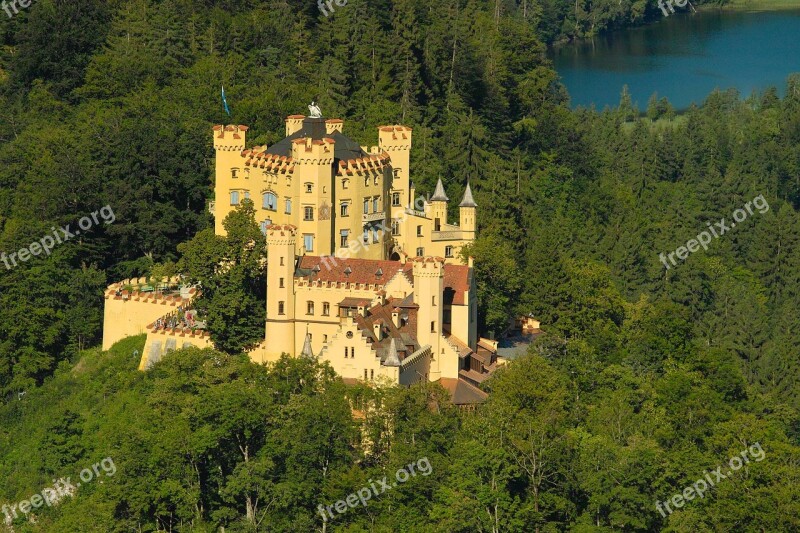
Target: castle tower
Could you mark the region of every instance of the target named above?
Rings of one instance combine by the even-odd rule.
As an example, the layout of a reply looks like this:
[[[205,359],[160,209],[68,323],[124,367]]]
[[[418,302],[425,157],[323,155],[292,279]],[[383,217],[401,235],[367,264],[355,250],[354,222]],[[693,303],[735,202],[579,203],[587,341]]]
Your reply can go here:
[[[441,376],[443,308],[444,272],[444,259],[437,257],[425,257],[414,259],[413,271],[415,303],[419,306],[417,313],[417,339],[421,346],[431,345],[432,359],[430,369],[430,381],[437,381]]]
[[[328,255],[335,252],[333,241],[334,194],[333,169],[335,142],[332,138],[327,137],[325,120],[321,118],[305,118],[304,127],[311,134],[292,140],[291,158],[294,164],[294,186],[300,200],[298,207],[298,237],[303,253],[311,255]]]
[[[291,115],[286,118],[285,122],[286,126],[286,131],[285,135],[288,137],[300,130],[302,128],[304,119],[307,118],[303,115]]]
[[[434,194],[430,199],[431,209],[431,217],[434,221],[434,231],[441,231],[441,226],[447,224],[447,203],[449,199],[446,195],[441,178],[439,178]]]
[[[239,125],[216,125],[213,129],[214,148],[216,153],[215,176],[215,199],[212,212],[215,218],[215,231],[217,235],[225,235],[226,233],[222,225],[225,218],[235,207],[231,203],[231,193],[237,193],[240,198],[244,198],[244,192],[249,190],[249,184],[245,179],[245,171],[240,153],[245,149],[247,126]]]
[[[476,208],[478,207],[473,198],[469,182],[467,184],[463,198],[459,205],[460,223],[460,227],[461,231],[476,232]],[[471,238],[474,239],[474,234]]]
[[[414,201],[409,190],[410,182],[410,154],[412,142],[412,128],[396,125],[394,126],[383,126],[378,129],[379,150],[387,152],[390,156],[393,176],[389,190],[389,204],[391,208],[391,217],[396,219],[402,216],[406,207]],[[394,201],[395,195],[399,195],[399,202]]]
[[[267,228],[267,251],[268,255],[267,276],[267,306],[265,340],[267,361],[277,360],[284,352],[292,356],[296,355],[294,326],[295,312],[294,277],[295,265],[295,251],[297,235],[297,227],[290,225],[274,225]]]

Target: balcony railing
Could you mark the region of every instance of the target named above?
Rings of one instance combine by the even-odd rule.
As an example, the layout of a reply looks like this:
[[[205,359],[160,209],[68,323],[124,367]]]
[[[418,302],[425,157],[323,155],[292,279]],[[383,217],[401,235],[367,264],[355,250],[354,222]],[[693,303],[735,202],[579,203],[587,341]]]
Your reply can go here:
[[[362,215],[362,223],[366,223],[385,220],[386,216],[386,213],[382,211],[382,212],[371,213]]]
[[[468,232],[460,230],[455,231],[436,231],[432,232],[431,238],[433,242],[440,241],[465,240],[474,236],[473,232]]]

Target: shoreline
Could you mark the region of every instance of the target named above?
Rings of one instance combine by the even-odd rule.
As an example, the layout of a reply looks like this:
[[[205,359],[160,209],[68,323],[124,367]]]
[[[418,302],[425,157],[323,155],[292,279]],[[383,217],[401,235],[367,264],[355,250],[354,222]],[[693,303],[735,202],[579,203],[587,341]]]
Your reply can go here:
[[[788,10],[800,10],[800,3],[796,0],[730,0],[732,1],[722,6],[709,4],[705,4],[695,7],[699,11],[730,11],[753,12],[779,11]]]

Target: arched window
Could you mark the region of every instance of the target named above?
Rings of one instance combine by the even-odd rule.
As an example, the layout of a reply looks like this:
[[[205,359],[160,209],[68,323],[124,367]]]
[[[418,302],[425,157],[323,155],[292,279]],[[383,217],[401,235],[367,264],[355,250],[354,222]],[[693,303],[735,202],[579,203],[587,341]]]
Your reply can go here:
[[[262,198],[263,203],[262,205],[264,209],[273,210],[273,211],[277,209],[277,196],[272,192],[263,193]]]

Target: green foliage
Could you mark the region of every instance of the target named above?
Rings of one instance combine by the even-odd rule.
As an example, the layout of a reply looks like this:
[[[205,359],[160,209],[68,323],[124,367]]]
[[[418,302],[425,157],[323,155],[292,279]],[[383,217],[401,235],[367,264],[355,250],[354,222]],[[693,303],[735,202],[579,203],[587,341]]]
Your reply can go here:
[[[246,200],[227,216],[223,224],[226,231],[226,237],[216,236],[211,229],[202,231],[192,240],[177,247],[183,256],[175,267],[186,276],[186,282],[200,285],[203,294],[195,303],[207,320],[207,327],[217,348],[231,354],[244,351],[262,341],[266,316],[266,240],[257,225],[252,201]]]
[[[566,92],[543,56],[546,43],[659,19],[661,10],[646,1],[538,2],[352,0],[326,20],[312,3],[41,0],[0,28],[0,250],[8,254],[108,203],[118,219],[12,269],[0,268],[0,470],[3,502],[16,502],[106,456],[115,458],[118,474],[82,488],[77,497],[37,513],[37,524],[15,523],[17,531],[315,531],[638,531],[798,531],[798,483],[800,302],[800,77],[790,76],[783,99],[774,88],[744,100],[734,91],[716,92],[678,118],[665,98],[654,97],[643,120],[623,90],[618,110],[570,111]],[[534,313],[545,331],[530,353],[484,385],[493,393],[482,410],[459,415],[436,383],[404,389],[348,389],[316,362],[283,360],[265,369],[236,354],[263,337],[265,249],[249,203],[226,220],[227,238],[213,235],[208,206],[212,156],[211,123],[248,123],[253,144],[281,140],[284,116],[303,110],[313,97],[330,116],[340,115],[353,138],[371,146],[379,123],[404,123],[414,128],[413,176],[420,192],[431,191],[439,176],[454,199],[470,181],[478,204],[480,238],[465,251],[475,257],[482,332],[503,332],[513,314]],[[216,344],[224,352],[190,350],[173,353],[147,374],[136,371],[144,337],[124,340],[106,355],[86,348],[99,344],[103,287],[110,281],[142,275],[169,276],[177,269],[204,288],[203,306]],[[768,454],[704,498],[662,518],[653,503],[664,500],[757,440]],[[316,505],[328,505],[422,457],[428,457],[434,470],[324,524]],[[760,194],[771,205],[668,271],[658,259]],[[224,83],[235,116],[227,118],[218,99]]]

